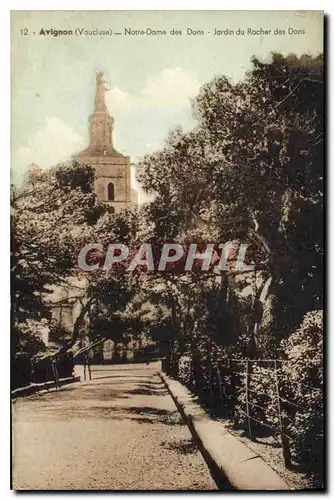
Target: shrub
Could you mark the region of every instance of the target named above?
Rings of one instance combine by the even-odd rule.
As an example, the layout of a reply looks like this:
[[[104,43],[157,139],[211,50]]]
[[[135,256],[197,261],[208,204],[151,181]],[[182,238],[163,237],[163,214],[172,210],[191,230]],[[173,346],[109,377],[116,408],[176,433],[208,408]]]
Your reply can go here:
[[[291,450],[295,458],[309,474],[313,483],[319,487],[323,482],[323,354],[323,312],[318,310],[306,313],[299,328],[281,343],[289,363],[285,364],[282,375],[282,387],[286,397],[294,404],[286,409],[290,420],[287,429],[292,438],[291,443]]]

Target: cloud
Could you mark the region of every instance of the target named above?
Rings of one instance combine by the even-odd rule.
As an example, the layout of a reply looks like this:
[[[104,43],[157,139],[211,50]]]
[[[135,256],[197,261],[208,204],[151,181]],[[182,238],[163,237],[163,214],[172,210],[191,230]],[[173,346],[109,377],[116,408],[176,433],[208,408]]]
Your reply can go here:
[[[189,98],[193,97],[197,94],[200,87],[199,81],[197,79],[193,74],[177,67],[173,69],[165,69],[154,77],[150,78],[145,86],[140,93],[140,98],[145,101],[154,106],[175,107],[181,108],[185,107],[189,107]]]
[[[132,95],[122,89],[114,88],[106,92],[106,103],[111,114],[116,120],[114,132],[115,147],[121,152],[131,156],[132,161],[136,161],[146,153],[150,153],[162,147],[169,130],[177,125],[181,126],[184,131],[190,130],[196,123],[192,117],[190,99],[198,94],[200,84],[196,75],[179,67],[164,69],[157,74],[147,79],[142,89],[137,93]],[[57,117],[46,118],[43,127],[35,132],[26,144],[13,152],[12,159],[12,182],[21,185],[30,164],[34,163],[44,169],[67,160],[75,153],[87,146],[82,136]],[[132,184],[139,192],[140,200],[146,199],[146,195],[142,192],[135,179],[134,170],[132,168]]]
[[[191,129],[197,124],[192,116],[190,99],[198,94],[200,87],[200,82],[194,74],[179,67],[163,69],[160,73],[148,78],[144,86],[137,94],[131,95],[127,92],[119,88],[113,88],[106,92],[106,103],[111,115],[115,117],[116,121],[114,131],[115,145],[121,152],[130,154],[132,161],[136,162],[141,157],[162,147],[170,129],[180,125],[185,132]],[[142,190],[135,178],[135,172],[132,168],[132,185],[138,192],[140,202],[150,199]]]
[[[106,93],[106,103],[111,115],[115,117],[116,121],[114,132],[116,147],[121,151],[130,154],[134,161],[145,154],[150,153],[162,147],[169,130],[176,126],[181,126],[185,132],[192,129],[196,123],[192,115],[190,99],[198,94],[200,83],[195,74],[178,67],[164,69],[157,74],[147,79],[145,85],[138,93],[131,95],[127,92],[119,88],[113,88]]]
[[[60,119],[56,117],[51,117],[46,119],[42,128],[38,130],[31,136],[26,145],[23,146],[14,151],[12,157],[12,181],[16,184],[20,185],[29,166],[34,163],[43,168],[47,168],[55,165],[60,162],[68,160],[70,156],[84,147],[84,139],[64,122]]]
[[[190,108],[190,98],[195,97],[200,88],[200,84],[196,76],[192,73],[181,68],[164,68],[161,72],[147,80],[145,85],[137,95],[132,96],[118,88],[114,88],[108,91],[106,95],[106,101],[107,105],[110,110],[145,108]]]

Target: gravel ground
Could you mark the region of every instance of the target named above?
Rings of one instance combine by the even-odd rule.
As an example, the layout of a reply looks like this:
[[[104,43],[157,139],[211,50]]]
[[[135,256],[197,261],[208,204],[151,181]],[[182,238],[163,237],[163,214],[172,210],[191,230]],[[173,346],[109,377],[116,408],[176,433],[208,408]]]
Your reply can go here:
[[[93,366],[92,381],[73,384],[62,388],[15,400],[13,404],[13,488],[17,490],[216,490],[216,486],[200,453],[192,442],[190,432],[183,422],[171,398],[165,389],[157,373],[157,365],[153,363],[149,365]]]

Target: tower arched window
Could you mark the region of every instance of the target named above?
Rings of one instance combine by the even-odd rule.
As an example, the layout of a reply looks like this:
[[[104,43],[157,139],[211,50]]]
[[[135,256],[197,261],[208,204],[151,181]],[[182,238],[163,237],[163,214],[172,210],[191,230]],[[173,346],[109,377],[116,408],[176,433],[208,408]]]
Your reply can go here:
[[[114,185],[113,183],[109,183],[107,187],[107,191],[108,201],[114,201],[115,197],[115,192]]]

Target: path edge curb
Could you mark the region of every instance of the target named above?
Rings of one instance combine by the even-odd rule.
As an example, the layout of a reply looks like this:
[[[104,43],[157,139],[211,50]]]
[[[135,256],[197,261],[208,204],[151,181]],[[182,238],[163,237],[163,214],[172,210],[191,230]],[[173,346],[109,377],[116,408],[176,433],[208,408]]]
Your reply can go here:
[[[22,388],[18,388],[12,391],[11,392],[11,398],[13,399],[15,398],[29,396],[34,394],[43,390],[48,390],[56,387],[55,381],[48,381],[42,383],[36,384],[32,384],[28,386]],[[80,382],[81,378],[78,376],[74,377],[70,377],[59,379],[60,386],[66,385],[77,382]]]
[[[159,375],[190,431],[196,444],[208,466],[214,480],[220,490],[263,491],[267,490],[276,491],[292,490],[281,477],[260,457],[232,434],[221,424],[208,418],[202,421],[197,419],[194,410],[195,406],[190,392],[179,382],[169,377],[159,370]],[[234,460],[230,460],[232,453],[226,453],[225,450],[232,450]],[[221,427],[222,432],[217,432],[217,425]],[[196,406],[200,412],[204,413],[200,406]],[[215,437],[210,439],[210,431]]]

